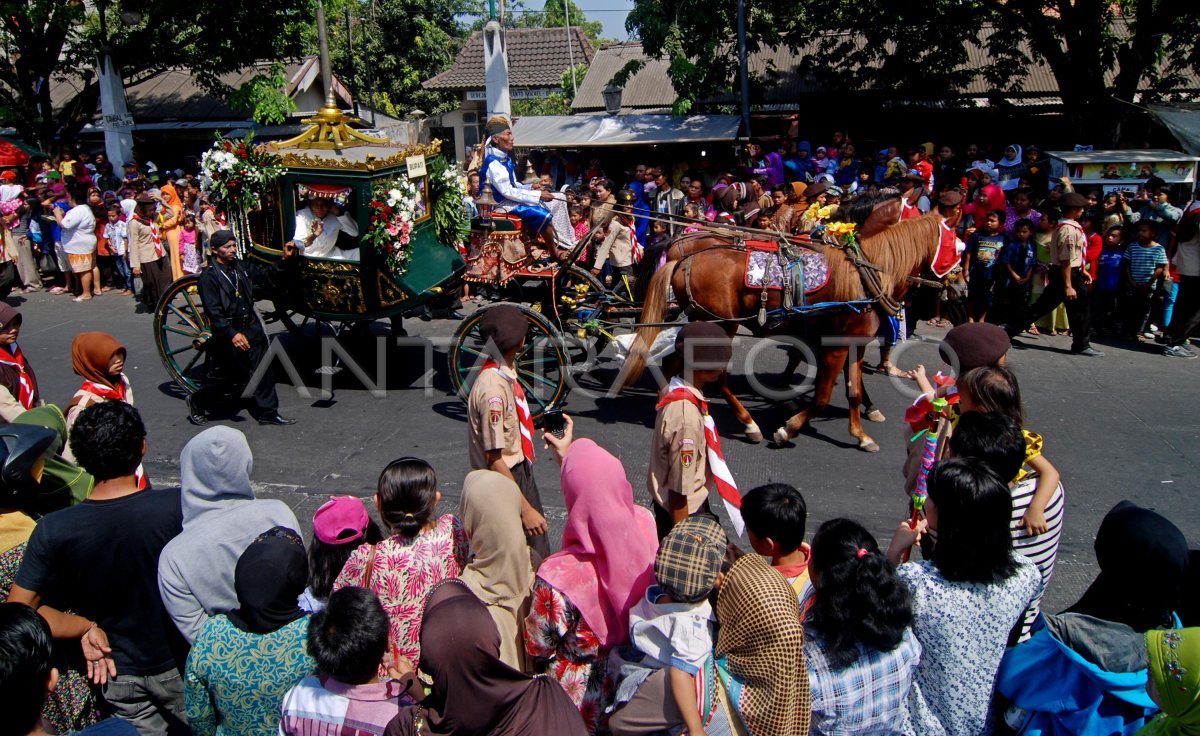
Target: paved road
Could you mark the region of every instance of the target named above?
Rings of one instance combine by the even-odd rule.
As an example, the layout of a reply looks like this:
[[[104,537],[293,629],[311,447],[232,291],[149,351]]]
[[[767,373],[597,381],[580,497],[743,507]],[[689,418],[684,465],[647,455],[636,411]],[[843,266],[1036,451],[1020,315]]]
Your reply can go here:
[[[1021,378],[1030,427],[1046,436],[1046,454],[1062,472],[1068,502],[1065,533],[1046,608],[1056,610],[1073,602],[1096,573],[1090,544],[1103,514],[1123,497],[1158,509],[1176,522],[1194,545],[1200,544],[1200,508],[1197,504],[1197,468],[1200,449],[1200,362],[1161,357],[1154,350],[1109,346],[1106,358],[1088,359],[1066,355],[1069,338],[1026,338],[1026,348],[1010,352],[1010,364]],[[283,412],[301,420],[293,427],[261,427],[246,418],[231,423],[246,433],[256,457],[253,476],[262,494],[287,500],[305,525],[327,494],[372,495],[379,470],[390,460],[408,454],[428,459],[438,471],[446,512],[455,510],[467,464],[463,404],[450,391],[444,344],[458,323],[409,321],[408,328],[435,343],[431,350],[413,347],[385,349],[382,375],[373,355],[361,360],[370,376],[385,376],[375,396],[344,372],[335,379],[333,401],[302,397],[285,381],[280,388]],[[889,418],[886,423],[865,425],[883,449],[878,455],[857,451],[846,432],[845,402],[839,387],[830,418],[815,422],[814,431],[781,448],[742,442],[737,421],[720,401],[713,409],[733,473],[744,490],[769,481],[791,482],[802,490],[809,506],[809,534],[821,521],[839,516],[858,518],[885,542],[906,510],[898,479],[907,435],[900,419],[909,398],[883,378],[869,376],[867,387]],[[84,305],[43,293],[9,299],[26,316],[20,343],[36,368],[47,401],[65,403],[79,384],[70,367],[70,343],[75,332],[109,330],[129,347],[127,370],[150,433],[147,469],[159,487],[177,483],[179,450],[198,431],[185,420],[185,406],[154,352],[151,315],[135,314],[131,301],[112,292]],[[574,391],[567,402],[579,435],[592,437],[622,459],[639,502],[650,503],[644,490],[647,444],[654,417],[652,392],[648,387],[611,399]],[[536,473],[556,541],[565,515],[554,464],[538,462]],[[744,377],[734,383],[767,434],[795,410],[795,403],[778,404],[753,396]],[[303,381],[317,388],[321,381],[313,372],[318,349],[281,334],[281,342]],[[898,360],[904,368],[921,361],[936,366],[936,348],[931,342],[915,342]],[[766,380],[785,364],[782,350],[757,349],[756,372]],[[605,361],[579,381],[584,388],[599,387],[616,375],[615,363]],[[736,358],[743,361],[756,342],[740,338]],[[922,325],[919,331],[934,339],[942,332]]]

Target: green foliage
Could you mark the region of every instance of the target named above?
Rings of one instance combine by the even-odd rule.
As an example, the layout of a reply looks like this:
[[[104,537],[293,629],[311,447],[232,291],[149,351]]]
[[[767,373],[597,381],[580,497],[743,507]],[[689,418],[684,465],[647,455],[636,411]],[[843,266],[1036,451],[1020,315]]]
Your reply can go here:
[[[1200,3],[1163,0],[1120,0],[1116,2],[1071,2],[1064,0],[849,0],[780,0],[769,5],[747,1],[747,46],[750,53],[767,46],[781,46],[796,53],[798,64],[820,88],[832,93],[869,90],[883,92],[892,98],[949,102],[972,81],[982,81],[991,91],[991,105],[1005,105],[1005,95],[1022,89],[1034,64],[1045,64],[1058,82],[1063,100],[1082,128],[1114,139],[1129,108],[1118,101],[1133,102],[1140,88],[1150,88],[1149,98],[1170,98],[1200,72]],[[689,0],[635,0],[626,27],[641,39],[647,54],[670,60],[669,74],[676,93],[675,112],[698,110],[701,101],[733,90],[736,80],[736,0],[713,0],[700,9]],[[770,71],[751,81],[760,90],[770,84]],[[980,67],[969,67],[969,53],[985,60]]]
[[[570,114],[576,87],[582,84],[588,70],[588,64],[579,64],[575,66],[573,83],[571,69],[565,70],[560,78],[560,89],[542,98],[517,99],[512,101],[513,113],[515,117],[528,116],[563,115]]]
[[[524,12],[517,17],[517,27],[532,28],[561,28],[566,25],[567,13],[564,7],[564,0],[546,0],[542,12]],[[588,21],[585,12],[572,0],[565,0],[569,5],[569,15],[570,25],[581,28],[592,44],[599,42],[603,27],[602,21]]]
[[[432,216],[438,240],[448,246],[466,242],[470,236],[470,222],[465,204],[466,190],[466,177],[460,177],[457,171],[449,165],[442,155],[427,160],[427,173],[431,188],[432,208]]]
[[[351,8],[354,49],[347,48],[344,18],[340,9],[335,13],[327,11],[332,61],[336,73],[345,84],[351,85],[360,99],[368,99],[367,74],[373,79],[377,109],[396,117],[402,117],[417,108],[433,116],[455,109],[460,99],[457,93],[425,90],[421,85],[423,81],[450,67],[467,33],[456,17],[472,10],[471,0],[343,0]]]
[[[8,0],[0,3],[0,41],[8,51],[0,61],[0,106],[9,109],[4,122],[17,128],[22,137],[47,148],[59,133],[68,139],[94,115],[99,95],[95,72],[95,54],[105,40],[128,85],[156,76],[172,66],[188,69],[198,84],[210,92],[228,96],[233,90],[220,78],[259,61],[288,58],[301,53],[301,30],[313,19],[314,0],[280,0],[269,3],[243,3],[224,0],[191,0],[185,4],[166,0],[108,1],[105,19],[107,38],[103,39],[95,5],[54,0]],[[82,92],[57,110],[51,105],[49,91],[51,78],[72,81]],[[121,12],[135,9],[142,14],[140,21],[132,25],[122,22]]]
[[[274,125],[283,124],[296,109],[295,103],[285,92],[289,80],[281,63],[277,62],[271,65],[269,73],[257,75],[234,90],[228,97],[229,105],[236,110],[251,110],[254,121],[264,125]]]

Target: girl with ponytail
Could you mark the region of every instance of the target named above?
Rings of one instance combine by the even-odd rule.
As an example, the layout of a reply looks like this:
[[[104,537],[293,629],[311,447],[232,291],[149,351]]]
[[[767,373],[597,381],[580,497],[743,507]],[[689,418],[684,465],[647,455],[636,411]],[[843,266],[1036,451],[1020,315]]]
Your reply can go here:
[[[333,591],[352,586],[369,589],[377,595],[389,617],[389,657],[404,656],[416,665],[420,659],[419,636],[425,597],[431,589],[443,580],[459,576],[468,558],[469,544],[462,522],[451,514],[435,517],[436,508],[441,496],[433,469],[425,460],[405,456],[392,462],[381,472],[375,498],[376,507],[389,536],[377,544],[362,544],[350,556],[333,586]]]
[[[812,692],[812,734],[912,734],[907,703],[922,651],[910,627],[913,620],[912,597],[872,535],[858,523],[847,519],[833,519],[822,524],[813,539],[809,571],[813,588],[804,602],[805,653]]]

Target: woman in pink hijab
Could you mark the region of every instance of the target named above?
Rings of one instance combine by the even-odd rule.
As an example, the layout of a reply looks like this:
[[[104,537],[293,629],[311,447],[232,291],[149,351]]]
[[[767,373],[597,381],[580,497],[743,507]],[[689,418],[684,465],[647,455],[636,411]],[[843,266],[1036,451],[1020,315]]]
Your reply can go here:
[[[570,418],[564,440],[545,435],[562,464],[561,483],[568,514],[560,551],[547,558],[538,569],[531,611],[525,621],[526,650],[531,657],[548,663],[548,674],[560,683],[582,715],[589,733],[594,733],[613,694],[613,682],[605,670],[610,648],[628,642],[629,625],[628,612],[653,581],[653,565],[658,546],[653,518],[649,511],[634,504],[632,490],[620,461],[588,438],[572,442]]]

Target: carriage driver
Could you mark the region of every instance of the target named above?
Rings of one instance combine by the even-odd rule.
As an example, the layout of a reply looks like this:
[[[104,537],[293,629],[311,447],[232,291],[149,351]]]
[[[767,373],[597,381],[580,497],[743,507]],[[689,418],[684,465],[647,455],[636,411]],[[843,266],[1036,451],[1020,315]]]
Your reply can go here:
[[[490,185],[497,212],[514,214],[520,217],[525,228],[532,233],[540,233],[548,253],[557,253],[555,232],[552,222],[552,214],[544,203],[554,198],[551,192],[518,183],[512,154],[515,144],[511,126],[503,116],[492,116],[485,126],[486,139],[484,145],[485,157],[480,168],[481,180],[477,196],[482,194],[484,187]]]

